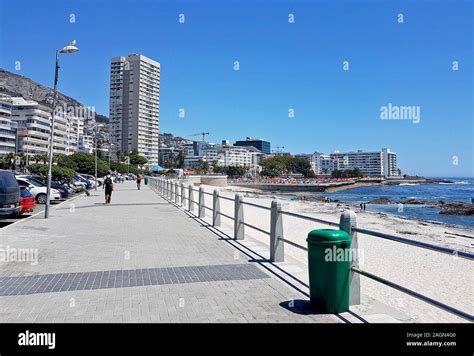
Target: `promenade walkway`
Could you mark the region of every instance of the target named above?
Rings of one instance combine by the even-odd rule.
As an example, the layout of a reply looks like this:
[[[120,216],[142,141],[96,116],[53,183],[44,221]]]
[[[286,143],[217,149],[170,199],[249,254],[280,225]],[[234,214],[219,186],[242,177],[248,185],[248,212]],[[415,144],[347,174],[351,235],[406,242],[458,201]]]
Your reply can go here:
[[[49,220],[44,220],[42,214],[0,230],[0,242],[2,250],[32,249],[38,253],[37,264],[33,261],[19,262],[10,256],[10,261],[0,263],[0,322],[342,322],[339,316],[310,312],[291,301],[306,300],[305,296],[282,282],[267,270],[195,219],[173,207],[146,186],[138,192],[133,182],[116,185],[111,205],[104,205],[103,192],[100,188],[89,197],[82,196],[53,208]]]

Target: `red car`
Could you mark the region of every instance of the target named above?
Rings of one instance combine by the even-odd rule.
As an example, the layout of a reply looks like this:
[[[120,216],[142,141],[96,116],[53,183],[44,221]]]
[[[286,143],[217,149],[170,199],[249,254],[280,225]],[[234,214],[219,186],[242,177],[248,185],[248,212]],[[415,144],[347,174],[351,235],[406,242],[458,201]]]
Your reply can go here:
[[[20,191],[21,195],[20,200],[20,204],[21,208],[20,215],[25,213],[32,212],[36,206],[35,198],[29,191],[26,187],[21,187]]]

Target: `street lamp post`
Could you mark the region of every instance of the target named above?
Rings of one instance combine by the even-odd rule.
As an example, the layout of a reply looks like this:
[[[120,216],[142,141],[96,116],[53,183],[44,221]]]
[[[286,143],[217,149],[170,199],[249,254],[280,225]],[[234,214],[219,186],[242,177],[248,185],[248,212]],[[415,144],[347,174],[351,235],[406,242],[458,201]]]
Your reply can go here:
[[[56,50],[55,74],[54,85],[53,103],[51,117],[51,123],[49,144],[48,157],[47,189],[47,193],[45,211],[45,219],[49,218],[49,211],[51,191],[52,165],[53,154],[54,138],[54,119],[57,102],[58,91],[57,89],[59,69],[59,54],[65,54],[74,53],[78,51],[78,49],[75,45],[75,41],[72,41],[71,43],[60,50]]]
[[[27,149],[26,158],[26,167],[28,170],[29,162],[29,137],[28,128],[26,128],[26,132],[27,144],[26,151]]]
[[[98,148],[97,141],[97,137],[95,137],[95,189],[97,192],[97,166],[98,152],[97,154]]]
[[[109,154],[108,152],[109,157],[108,158],[109,168],[111,171],[111,157],[112,153],[111,148],[113,146],[115,146],[115,144],[111,143],[109,145]]]

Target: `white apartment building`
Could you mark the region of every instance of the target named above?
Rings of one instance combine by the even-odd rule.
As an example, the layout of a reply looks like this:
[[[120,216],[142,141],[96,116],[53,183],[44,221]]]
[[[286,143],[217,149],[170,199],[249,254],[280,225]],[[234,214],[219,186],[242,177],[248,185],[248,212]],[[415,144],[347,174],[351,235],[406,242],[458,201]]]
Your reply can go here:
[[[184,162],[185,167],[191,168],[195,168],[199,167],[200,163],[203,161],[209,162],[211,164],[218,159],[218,153],[216,145],[209,143],[200,141],[194,141],[193,143],[185,145],[185,154],[186,154]]]
[[[80,135],[78,143],[79,147],[80,152],[93,153],[94,147],[93,137],[90,135]]]
[[[15,128],[17,136],[17,152],[25,153],[30,159],[32,155],[40,154],[47,154],[49,145],[50,133],[50,129],[51,109],[32,100],[27,100],[20,97],[12,97],[2,96],[0,99],[1,117],[9,117],[11,124]],[[78,137],[81,129],[80,118],[75,117],[70,114],[63,111],[58,111],[55,115],[54,143],[53,148],[54,153],[70,154],[77,151],[78,147]]]
[[[250,150],[244,147],[234,146],[221,146],[217,157],[217,161],[219,166],[225,166],[223,167],[232,166],[241,166],[250,167],[252,164],[252,155]]]
[[[394,177],[398,177],[400,174],[397,164],[396,153],[392,152],[387,148],[381,150],[383,151],[368,152],[364,152],[360,150],[356,152],[339,153],[337,152],[329,154],[329,157],[338,161],[338,169],[343,170],[356,168],[359,168],[365,176],[379,177],[381,176],[387,178]]]
[[[392,152],[387,148],[383,148],[382,151],[383,158],[384,172],[385,177],[389,178],[390,177],[400,177],[401,173],[400,169],[398,167],[397,161],[397,157],[396,153]]]
[[[339,166],[339,159],[318,152],[314,152],[310,158],[310,162],[312,169],[316,175],[330,175],[332,171],[340,169]]]
[[[138,54],[132,54],[127,57],[116,57],[111,59],[110,90],[110,103],[109,112],[111,140],[117,150],[125,152],[136,150],[148,159],[147,165],[158,165],[159,109],[160,87],[160,63]]]
[[[16,128],[14,128],[14,124],[11,119],[11,104],[3,101],[2,102],[0,97],[0,154],[15,153],[16,141],[17,135]]]
[[[257,166],[264,155],[258,150],[253,147],[248,147],[236,146],[224,144],[225,145],[219,144],[220,145],[204,142],[195,142],[186,146],[186,151],[185,166],[189,168],[194,168],[199,166],[202,161],[205,161],[210,163],[217,162],[217,166],[244,166],[248,167]]]

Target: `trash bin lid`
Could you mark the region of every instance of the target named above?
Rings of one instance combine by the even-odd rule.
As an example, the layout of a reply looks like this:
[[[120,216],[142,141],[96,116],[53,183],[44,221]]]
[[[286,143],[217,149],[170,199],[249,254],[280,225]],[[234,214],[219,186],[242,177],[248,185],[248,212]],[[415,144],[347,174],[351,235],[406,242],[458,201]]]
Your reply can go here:
[[[309,232],[307,239],[307,242],[335,242],[340,241],[340,242],[344,241],[349,242],[350,245],[351,240],[349,235],[346,231],[331,229],[317,229]]]

